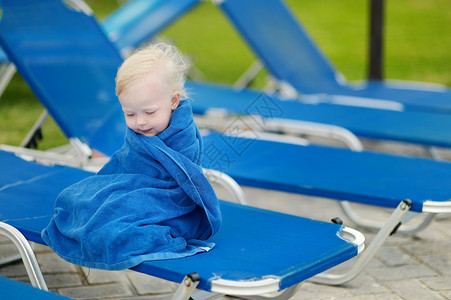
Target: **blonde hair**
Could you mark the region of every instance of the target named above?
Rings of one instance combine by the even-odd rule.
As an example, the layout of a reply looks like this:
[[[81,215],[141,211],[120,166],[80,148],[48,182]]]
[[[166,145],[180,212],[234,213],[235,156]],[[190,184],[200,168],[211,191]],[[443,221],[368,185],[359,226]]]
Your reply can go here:
[[[187,99],[187,94],[184,87],[187,73],[189,68],[189,63],[183,57],[181,53],[175,46],[163,43],[151,44],[136,51],[124,61],[118,70],[116,78],[116,95],[118,96],[124,91],[132,87],[136,87],[141,86],[151,80],[158,79],[168,88],[171,93],[179,93],[181,99]]]

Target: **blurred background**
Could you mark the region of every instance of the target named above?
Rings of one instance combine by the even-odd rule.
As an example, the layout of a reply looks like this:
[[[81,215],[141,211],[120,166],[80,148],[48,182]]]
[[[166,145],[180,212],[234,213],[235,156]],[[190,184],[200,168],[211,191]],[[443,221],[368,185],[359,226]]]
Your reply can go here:
[[[437,83],[451,86],[451,0],[398,0],[385,2],[384,45],[384,77],[388,79],[410,80]],[[177,46],[190,58],[194,68],[193,77],[199,80],[232,84],[256,59],[216,6],[209,1],[204,1],[164,30],[159,36]],[[369,0],[287,0],[287,3],[313,38],[339,71],[350,81],[366,79],[368,64]],[[0,99],[0,144],[18,145],[41,113],[43,108],[17,72]],[[39,144],[39,149],[47,149],[67,143],[66,139],[52,120],[48,119],[43,127],[44,140]],[[87,4],[93,9],[97,18],[101,20],[113,11],[124,1],[102,0],[86,0]],[[261,72],[252,83],[252,87],[262,87],[266,78],[265,72]]]

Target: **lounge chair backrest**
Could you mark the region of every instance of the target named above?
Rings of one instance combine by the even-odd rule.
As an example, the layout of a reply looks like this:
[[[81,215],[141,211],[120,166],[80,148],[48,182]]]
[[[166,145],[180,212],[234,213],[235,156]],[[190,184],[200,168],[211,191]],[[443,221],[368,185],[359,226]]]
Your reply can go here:
[[[131,0],[124,4],[102,21],[103,26],[111,41],[115,43],[118,48],[123,52],[127,52],[138,47],[144,42],[155,35],[161,30],[171,23],[175,19],[199,3],[199,0]]]
[[[91,146],[110,155],[122,145],[123,141],[117,136],[124,136],[125,124],[122,110],[115,94],[115,74],[122,61],[118,51],[105,35],[93,16],[78,12],[66,6],[59,0],[28,1],[22,0],[1,0],[4,11],[0,24],[1,46],[10,55],[18,70],[47,109],[68,138],[77,137]],[[25,2],[30,10],[37,12],[23,17],[21,13]],[[53,83],[50,85],[41,85],[34,77]],[[68,121],[67,117],[73,117],[73,121]]]
[[[220,2],[220,6],[232,23],[246,40],[256,54],[275,77],[292,85],[295,89],[309,93],[319,92],[311,89],[315,87],[324,92],[342,88],[339,83],[341,76],[319,49],[314,42],[283,1],[277,0],[248,0],[244,1],[236,0],[226,0]]]
[[[6,54],[3,50],[3,49],[0,48],[0,63],[5,63],[9,62],[9,60]]]
[[[290,96],[297,93],[304,94],[337,95],[348,97],[347,98],[323,97],[316,97],[315,101],[389,109],[401,105],[403,110],[448,113],[451,113],[451,90],[446,86],[424,83],[394,80],[371,80],[350,84],[335,68],[309,35],[283,0],[248,0],[244,1],[234,0],[218,1],[219,5],[240,34],[273,76],[282,84],[291,86],[293,89],[285,89]]]

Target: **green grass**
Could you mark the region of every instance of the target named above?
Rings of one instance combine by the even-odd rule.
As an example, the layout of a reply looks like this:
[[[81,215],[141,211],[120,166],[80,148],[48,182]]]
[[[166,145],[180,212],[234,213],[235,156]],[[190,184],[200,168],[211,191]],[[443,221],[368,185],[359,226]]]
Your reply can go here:
[[[451,35],[448,30],[451,26],[451,0],[399,0],[386,1],[384,63],[385,78],[439,83],[451,86]],[[162,32],[161,36],[171,41],[190,57],[195,67],[201,74],[202,80],[231,84],[254,62],[254,56],[218,9],[209,2],[204,2],[188,13]],[[368,0],[321,0],[311,1],[287,0],[287,2],[320,47],[335,66],[349,80],[358,80],[365,79],[367,75],[368,16]],[[0,100],[0,143],[18,145],[43,109],[17,73]],[[40,145],[41,150],[66,143],[66,139],[52,120],[48,120],[43,127],[44,140]],[[117,7],[117,2],[109,0],[88,0],[88,4],[92,7],[99,19],[103,18]],[[264,72],[255,81],[254,86],[259,87],[263,85],[265,79]]]

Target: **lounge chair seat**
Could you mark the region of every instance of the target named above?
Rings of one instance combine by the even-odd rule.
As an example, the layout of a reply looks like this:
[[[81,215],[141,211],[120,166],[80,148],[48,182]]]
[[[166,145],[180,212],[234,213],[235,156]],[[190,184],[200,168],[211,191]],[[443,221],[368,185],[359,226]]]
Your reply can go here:
[[[209,291],[234,295],[263,294],[283,290],[299,283],[306,279],[345,261],[357,255],[358,251],[362,249],[363,235],[351,229],[335,224],[322,222],[221,201],[221,208],[224,222],[218,233],[210,239],[217,245],[208,252],[184,258],[176,259],[144,262],[133,269],[140,272],[181,283],[186,275],[196,273],[199,278],[195,280],[199,288]],[[7,231],[9,225],[19,230],[28,240],[43,244],[40,233],[47,225],[54,212],[54,203],[57,196],[62,189],[92,174],[83,170],[60,166],[47,166],[23,160],[12,153],[0,151],[0,163],[3,167],[0,173],[0,221],[7,224],[0,223],[0,233]],[[339,236],[346,236],[356,243],[345,240]]]
[[[356,202],[384,207],[394,208],[404,199],[410,199],[412,203],[411,212],[451,212],[451,162],[441,162],[428,159],[410,157],[398,155],[388,155],[369,151],[355,152],[344,149],[311,145],[302,145],[264,140],[259,138],[258,133],[244,137],[239,134],[226,135],[222,133],[212,133],[204,137],[205,148],[203,164],[205,168],[216,169],[229,175],[241,185],[278,190],[282,191]]]

